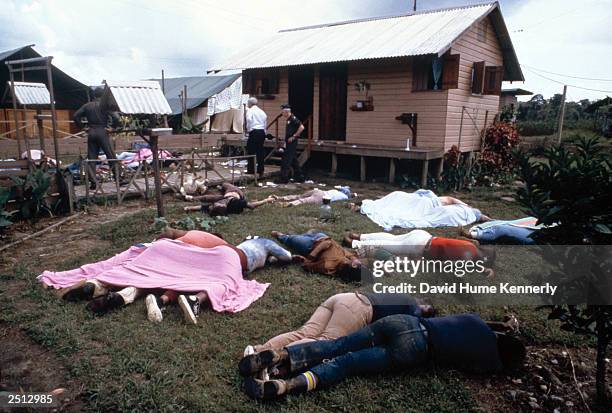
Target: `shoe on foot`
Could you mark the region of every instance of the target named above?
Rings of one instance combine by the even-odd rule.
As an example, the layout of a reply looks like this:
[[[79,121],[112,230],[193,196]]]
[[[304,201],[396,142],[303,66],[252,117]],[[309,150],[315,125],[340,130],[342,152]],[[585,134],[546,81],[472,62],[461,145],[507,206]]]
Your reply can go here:
[[[197,319],[199,315],[200,309],[200,305],[199,301],[197,297],[193,295],[188,296],[184,295],[180,295],[178,298],[178,302],[181,309],[183,313],[184,318],[188,323],[197,324]]]
[[[280,362],[280,355],[273,350],[267,350],[262,352],[246,356],[241,359],[238,366],[240,374],[245,377],[254,375],[263,370],[274,366]]]
[[[149,321],[157,323],[161,322],[163,320],[163,316],[162,311],[163,305],[160,299],[152,294],[148,294],[145,301],[147,312],[147,317]]]
[[[67,288],[62,293],[61,298],[67,301],[71,302],[75,302],[81,300],[90,300],[93,298],[95,290],[95,284],[84,280],[72,286]]]
[[[280,388],[280,380],[265,381],[257,379],[252,377],[245,378],[245,391],[247,395],[253,399],[265,400],[269,400],[277,398],[281,396],[279,393],[281,393]]]
[[[125,301],[121,295],[115,292],[110,292],[105,295],[92,300],[87,304],[86,308],[91,311],[97,314],[103,314],[111,310],[121,307],[125,305]]]
[[[256,352],[253,345],[247,345],[244,350],[243,354],[243,358],[244,357],[257,353]]]

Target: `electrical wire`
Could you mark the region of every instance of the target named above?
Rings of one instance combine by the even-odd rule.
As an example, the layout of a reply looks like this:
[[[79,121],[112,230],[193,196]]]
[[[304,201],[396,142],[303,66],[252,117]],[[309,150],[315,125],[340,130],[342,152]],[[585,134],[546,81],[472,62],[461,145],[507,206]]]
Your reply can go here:
[[[540,72],[568,78],[585,80],[598,81],[612,82],[612,79],[596,78],[582,77],[578,76],[566,75],[541,69],[536,68],[528,65],[522,64],[520,65],[523,66],[523,67]]]
[[[524,67],[534,74],[545,79],[558,84],[565,85],[569,87],[571,87],[584,90],[600,92],[605,93],[612,93],[612,90],[605,90],[593,88],[589,88],[581,86],[574,85],[568,84],[564,82],[553,79],[543,75],[527,67]]]

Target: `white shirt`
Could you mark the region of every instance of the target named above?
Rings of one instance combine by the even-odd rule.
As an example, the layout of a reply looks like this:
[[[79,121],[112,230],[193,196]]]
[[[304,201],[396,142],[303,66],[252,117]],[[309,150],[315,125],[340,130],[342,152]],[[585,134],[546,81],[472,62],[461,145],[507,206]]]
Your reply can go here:
[[[332,190],[324,191],[325,195],[323,196],[330,198],[330,202],[334,202],[339,201],[348,200],[348,196],[339,190],[333,189]]]
[[[247,109],[246,116],[246,123],[247,131],[250,132],[255,129],[260,129],[265,130],[267,125],[267,116],[265,112],[258,107],[255,105]]]

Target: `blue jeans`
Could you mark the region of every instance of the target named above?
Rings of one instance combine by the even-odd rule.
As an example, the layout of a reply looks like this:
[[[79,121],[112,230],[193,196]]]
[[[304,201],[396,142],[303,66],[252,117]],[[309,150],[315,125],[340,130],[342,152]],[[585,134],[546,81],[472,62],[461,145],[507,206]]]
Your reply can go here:
[[[339,382],[350,376],[380,373],[394,369],[405,369],[424,364],[428,361],[428,347],[425,328],[421,324],[418,317],[402,314],[382,318],[354,333],[334,340],[320,341],[295,345],[286,347],[289,357],[291,372],[295,373],[309,369],[315,374],[322,386],[328,386]]]
[[[315,242],[320,239],[327,237],[324,233],[312,231],[307,231],[309,232],[299,235],[281,235],[278,239],[283,243],[296,252],[301,255],[308,255],[312,249]]]
[[[484,229],[474,228],[476,232],[475,237],[477,240],[492,243],[500,240],[524,245],[531,245],[535,243],[533,239],[529,237],[535,230],[530,228],[520,227],[504,223],[504,224],[495,225]]]

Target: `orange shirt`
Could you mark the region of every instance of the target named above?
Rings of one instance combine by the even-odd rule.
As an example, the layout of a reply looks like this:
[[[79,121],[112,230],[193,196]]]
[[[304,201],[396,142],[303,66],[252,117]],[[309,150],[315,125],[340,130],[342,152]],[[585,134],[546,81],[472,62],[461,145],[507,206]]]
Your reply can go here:
[[[431,258],[455,260],[474,260],[478,255],[478,248],[471,242],[464,240],[439,237],[432,237],[427,253],[428,257]]]
[[[328,237],[317,240],[313,246],[314,250],[319,244],[323,244],[327,247],[319,253],[317,257],[313,260],[307,258],[303,265],[306,270],[327,275],[336,275],[340,266],[347,263],[356,258],[356,256],[344,249],[341,245]]]

